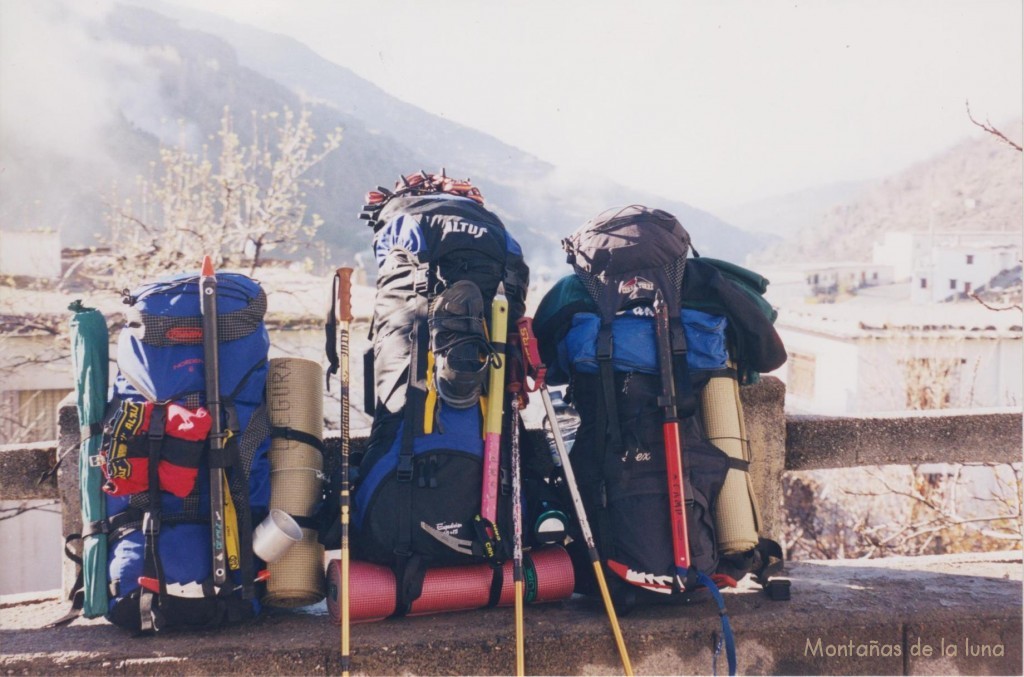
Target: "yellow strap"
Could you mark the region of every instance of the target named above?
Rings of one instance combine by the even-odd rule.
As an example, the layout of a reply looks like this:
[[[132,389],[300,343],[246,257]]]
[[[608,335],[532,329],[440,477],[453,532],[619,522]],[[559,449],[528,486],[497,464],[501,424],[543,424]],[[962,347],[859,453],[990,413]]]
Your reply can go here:
[[[427,392],[425,401],[424,424],[423,422],[424,433],[429,435],[433,432],[435,416],[435,412],[437,404],[437,393],[434,375],[435,361],[433,351],[427,351]]]
[[[228,557],[228,565],[231,570],[236,570],[240,569],[239,540],[239,534],[236,510],[231,495],[229,484],[225,473],[223,482],[224,488],[225,532],[225,538]]]

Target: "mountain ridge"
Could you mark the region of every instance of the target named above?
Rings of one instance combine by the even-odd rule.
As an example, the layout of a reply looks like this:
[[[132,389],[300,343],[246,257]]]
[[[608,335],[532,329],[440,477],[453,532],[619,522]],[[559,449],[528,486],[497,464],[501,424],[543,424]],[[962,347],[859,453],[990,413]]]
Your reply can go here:
[[[902,171],[865,185],[854,199],[829,208],[820,219],[803,227],[792,237],[751,258],[754,263],[786,263],[794,260],[813,261],[871,261],[872,246],[887,232],[927,231],[932,228],[937,232],[1021,231],[1024,214],[1024,161],[1021,154],[990,134],[979,132],[930,157],[912,164]],[[1020,138],[1024,125],[1020,118],[1003,126],[1003,131]]]
[[[454,176],[470,176],[483,192],[489,207],[501,216],[522,245],[533,267],[564,267],[557,243],[586,220],[611,206],[641,202],[673,212],[687,228],[700,252],[737,261],[773,240],[769,235],[745,233],[710,213],[677,200],[630,189],[596,176],[584,177],[563,170],[481,132],[428,113],[398,99],[291,38],[248,27],[233,29],[249,47],[243,52],[218,35],[146,5],[116,4],[106,14],[64,26],[89,48],[70,55],[80,61],[83,73],[94,76],[93,88],[116,103],[116,113],[103,119],[96,146],[81,157],[64,156],[60,150],[34,148],[28,139],[4,148],[5,165],[16,158],[17,170],[0,174],[0,187],[9,196],[0,211],[5,223],[29,228],[45,222],[60,229],[67,245],[90,244],[94,233],[104,227],[103,213],[111,208],[111,185],[131,186],[137,175],[149,175],[160,144],[185,137],[194,150],[216,131],[225,105],[238,115],[307,107],[319,139],[338,126],[344,128],[342,146],[313,171],[324,186],[308,196],[310,212],[318,213],[327,221],[317,237],[330,248],[330,259],[350,260],[359,252],[368,252],[371,235],[357,218],[366,191],[378,185],[389,185],[405,172],[446,168]],[[41,176],[57,175],[51,192]],[[266,63],[257,63],[252,53],[260,54]],[[166,120],[180,120],[176,128]]]

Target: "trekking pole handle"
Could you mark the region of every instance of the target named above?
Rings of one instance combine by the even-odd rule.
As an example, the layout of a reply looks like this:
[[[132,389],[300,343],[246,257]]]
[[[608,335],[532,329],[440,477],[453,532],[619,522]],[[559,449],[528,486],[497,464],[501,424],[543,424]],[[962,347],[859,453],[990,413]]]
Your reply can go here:
[[[341,322],[350,322],[353,318],[351,304],[351,277],[354,269],[350,267],[342,267],[335,270],[339,280],[338,291],[338,302],[337,319]]]
[[[533,379],[533,388],[526,384],[524,386],[528,392],[534,392],[545,387],[546,367],[541,360],[536,338],[532,326],[533,319],[525,316],[516,321],[519,333],[522,350],[527,370],[527,375]]]

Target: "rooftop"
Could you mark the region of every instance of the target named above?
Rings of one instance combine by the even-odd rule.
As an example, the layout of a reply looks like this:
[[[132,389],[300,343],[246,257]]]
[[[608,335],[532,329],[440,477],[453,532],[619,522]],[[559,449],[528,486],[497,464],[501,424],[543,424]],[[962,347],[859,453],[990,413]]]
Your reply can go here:
[[[841,338],[875,338],[888,336],[895,331],[903,334],[916,332],[928,336],[938,335],[971,338],[1022,338],[1022,320],[1020,311],[997,312],[989,309],[974,301],[938,304],[917,304],[899,300],[895,290],[890,298],[873,298],[869,301],[826,304],[787,303],[780,307],[777,325],[780,329],[796,329],[825,334]]]

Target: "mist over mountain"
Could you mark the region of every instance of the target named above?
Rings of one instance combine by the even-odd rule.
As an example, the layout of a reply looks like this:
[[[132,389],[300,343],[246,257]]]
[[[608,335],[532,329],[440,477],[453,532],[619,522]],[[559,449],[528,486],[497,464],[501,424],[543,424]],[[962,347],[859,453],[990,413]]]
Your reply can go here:
[[[786,263],[808,261],[871,261],[873,243],[881,240],[886,232],[924,232],[932,228],[937,232],[1021,231],[1024,211],[1024,160],[1021,153],[993,136],[979,131],[971,125],[965,114],[965,134],[974,134],[950,148],[889,177],[864,185],[851,200],[833,206],[783,242],[754,257],[755,262]],[[996,126],[1019,144],[1024,126],[1020,118]]]
[[[813,227],[821,220],[830,208],[850,202],[872,182],[866,181],[849,181],[813,187],[779,196],[764,198],[719,211],[719,216],[738,227],[751,232],[765,233],[784,238],[792,237],[805,227]]]
[[[122,4],[91,6],[40,1],[27,19],[48,32],[45,46],[30,32],[7,49],[37,66],[38,78],[5,84],[5,90],[19,92],[18,101],[4,106],[0,136],[4,171],[0,175],[0,190],[5,196],[0,212],[4,229],[59,228],[65,246],[94,243],[95,234],[105,230],[103,217],[115,181],[120,199],[130,194],[136,176],[151,176],[160,145],[184,141],[195,150],[215,136],[225,105],[242,121],[252,112],[308,109],[319,139],[338,126],[344,129],[342,146],[312,171],[325,184],[308,195],[309,209],[326,220],[318,237],[329,245],[334,265],[369,250],[370,232],[357,217],[366,191],[378,185],[390,186],[400,174],[445,167],[452,176],[469,176],[522,244],[532,266],[564,266],[558,242],[589,218],[608,207],[640,202],[673,212],[688,230],[701,254],[739,261],[775,239],[767,234],[747,234],[711,214],[684,203],[621,186],[602,178],[567,172],[485,134],[431,114],[395,98],[341,66],[326,61],[295,40],[239,25],[217,16],[166,6],[154,9]],[[247,125],[235,125],[245,144]]]

